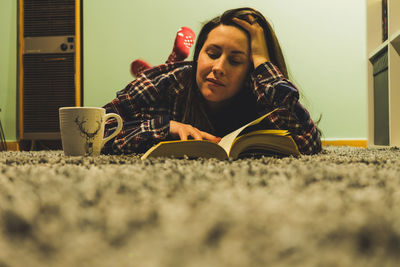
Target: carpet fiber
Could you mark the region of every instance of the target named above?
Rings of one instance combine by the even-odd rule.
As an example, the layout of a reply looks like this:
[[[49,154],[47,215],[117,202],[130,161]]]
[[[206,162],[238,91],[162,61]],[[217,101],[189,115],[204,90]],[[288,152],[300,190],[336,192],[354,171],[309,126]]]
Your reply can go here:
[[[395,266],[400,260],[400,154],[399,148],[371,149],[343,147],[327,147],[320,155],[295,158],[263,158],[232,161],[173,159],[155,159],[143,161],[137,156],[64,157],[62,151],[0,152],[0,267],[31,266],[172,266],[177,267],[234,266]]]

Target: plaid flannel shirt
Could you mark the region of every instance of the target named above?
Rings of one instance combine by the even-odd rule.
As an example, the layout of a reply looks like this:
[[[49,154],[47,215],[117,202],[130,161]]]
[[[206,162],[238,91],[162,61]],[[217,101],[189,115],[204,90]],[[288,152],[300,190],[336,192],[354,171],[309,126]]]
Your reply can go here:
[[[183,95],[185,89],[183,81],[191,78],[192,67],[190,62],[178,62],[160,65],[145,71],[133,81],[124,89],[118,92],[116,98],[104,106],[107,113],[118,113],[123,119],[123,130],[106,144],[102,152],[114,154],[142,153],[155,144],[169,138],[169,124],[170,120],[180,121],[182,117]],[[306,154],[313,154],[321,151],[321,144],[320,135],[308,112],[299,102],[299,94],[297,89],[290,81],[286,79],[274,64],[267,62],[257,67],[251,75],[252,87],[257,99],[257,106],[261,107],[260,116],[275,109],[266,119],[275,128],[289,130],[301,153]],[[106,122],[105,131],[105,136],[110,135],[115,129],[117,125],[115,118]]]

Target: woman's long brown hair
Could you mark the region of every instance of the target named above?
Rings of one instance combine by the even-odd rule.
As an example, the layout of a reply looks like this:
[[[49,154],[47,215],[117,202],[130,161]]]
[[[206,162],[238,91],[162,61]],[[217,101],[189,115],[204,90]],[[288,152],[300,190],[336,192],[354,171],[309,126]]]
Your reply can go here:
[[[197,39],[194,50],[192,72],[192,76],[185,86],[186,88],[184,108],[182,122],[187,123],[203,131],[213,133],[214,129],[208,117],[206,109],[206,103],[196,83],[197,61],[201,50],[211,31],[219,25],[227,25],[234,26],[244,31],[247,35],[249,33],[231,20],[234,18],[239,18],[248,21],[248,15],[251,15],[260,25],[263,28],[271,62],[277,66],[285,77],[288,78],[288,75],[286,65],[280,46],[273,29],[270,24],[260,12],[252,8],[245,7],[243,8],[232,9],[225,12],[222,15],[215,18],[205,24],[202,28]]]

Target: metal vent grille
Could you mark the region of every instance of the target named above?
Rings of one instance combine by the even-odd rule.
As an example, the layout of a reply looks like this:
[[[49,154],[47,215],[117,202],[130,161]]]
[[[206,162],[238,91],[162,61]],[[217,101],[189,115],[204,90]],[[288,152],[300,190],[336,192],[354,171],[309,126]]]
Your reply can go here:
[[[58,108],[64,106],[75,106],[74,62],[74,54],[26,54],[23,56],[24,68],[24,93],[23,98],[24,132],[28,133],[41,132],[59,132],[59,125]]]
[[[75,35],[75,0],[24,0],[24,37],[54,36],[65,35]]]

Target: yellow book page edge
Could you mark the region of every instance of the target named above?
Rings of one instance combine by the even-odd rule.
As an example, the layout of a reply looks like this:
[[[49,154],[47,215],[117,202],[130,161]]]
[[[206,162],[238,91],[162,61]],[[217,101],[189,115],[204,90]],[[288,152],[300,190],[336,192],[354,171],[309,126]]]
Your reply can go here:
[[[270,134],[276,136],[287,136],[290,140],[290,141],[295,147],[296,152],[295,155],[297,156],[301,155],[300,151],[298,149],[297,145],[293,139],[289,134],[289,131],[287,130],[271,129],[273,130],[259,130],[242,135],[237,137],[234,141],[231,147],[241,139],[244,138],[251,136],[266,134]],[[271,149],[277,152],[279,152],[278,150],[274,149],[271,146]]]

